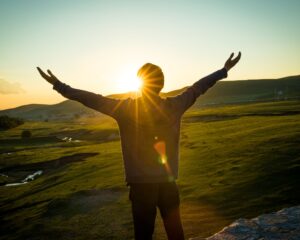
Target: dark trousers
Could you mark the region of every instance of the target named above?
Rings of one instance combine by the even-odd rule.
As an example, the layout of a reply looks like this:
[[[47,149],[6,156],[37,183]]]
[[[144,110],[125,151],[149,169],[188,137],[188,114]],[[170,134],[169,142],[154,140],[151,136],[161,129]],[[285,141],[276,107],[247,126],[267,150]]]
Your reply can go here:
[[[175,182],[166,182],[162,183],[129,183],[130,189],[129,197],[132,204],[132,212],[134,224],[135,236],[135,240],[151,240],[154,230],[157,206],[160,211],[161,216],[163,220],[165,229],[169,240],[183,240],[184,238],[183,230],[180,217],[179,206],[180,202],[179,199],[179,195],[177,186]]]

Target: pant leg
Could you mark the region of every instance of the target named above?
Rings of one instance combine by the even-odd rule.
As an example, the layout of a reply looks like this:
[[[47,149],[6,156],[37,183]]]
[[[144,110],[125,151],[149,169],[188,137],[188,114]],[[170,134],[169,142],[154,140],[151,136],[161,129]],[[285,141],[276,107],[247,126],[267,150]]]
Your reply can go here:
[[[129,194],[132,206],[132,212],[134,224],[135,238],[137,240],[152,240],[152,237],[154,230],[156,214],[156,209],[158,192],[158,188],[157,184],[142,184],[130,184],[130,194]]]
[[[175,182],[172,182],[168,183],[161,183],[160,185],[158,201],[158,205],[164,224],[167,235],[169,240],[184,240],[184,234],[182,224],[181,222],[180,211],[179,207],[180,203],[179,194],[177,186]]]

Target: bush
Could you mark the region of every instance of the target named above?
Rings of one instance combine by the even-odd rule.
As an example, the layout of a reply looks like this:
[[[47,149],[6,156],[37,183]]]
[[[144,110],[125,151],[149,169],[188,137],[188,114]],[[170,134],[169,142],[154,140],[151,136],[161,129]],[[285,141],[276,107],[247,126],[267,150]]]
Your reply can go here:
[[[23,130],[21,136],[23,139],[25,138],[29,138],[33,135],[32,134],[30,130]]]
[[[0,130],[7,130],[18,126],[24,123],[24,121],[22,119],[10,117],[6,115],[2,115],[4,116],[0,116]]]

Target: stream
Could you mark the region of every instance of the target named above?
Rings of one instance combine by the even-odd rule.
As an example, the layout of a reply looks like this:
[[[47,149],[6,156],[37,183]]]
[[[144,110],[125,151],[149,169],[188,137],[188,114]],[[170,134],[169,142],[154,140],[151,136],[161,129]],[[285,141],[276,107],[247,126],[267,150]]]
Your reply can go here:
[[[36,179],[38,176],[42,175],[43,171],[41,170],[39,170],[37,171],[32,174],[30,174],[24,179],[20,182],[14,183],[10,183],[4,185],[6,186],[17,186],[27,184],[27,183],[32,181]],[[5,174],[1,174],[3,177],[4,175]],[[5,176],[8,177],[6,174]]]

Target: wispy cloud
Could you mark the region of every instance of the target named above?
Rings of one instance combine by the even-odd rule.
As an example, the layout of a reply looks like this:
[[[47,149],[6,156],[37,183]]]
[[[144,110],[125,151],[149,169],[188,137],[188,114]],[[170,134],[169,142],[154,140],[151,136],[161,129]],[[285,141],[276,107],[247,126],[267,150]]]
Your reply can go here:
[[[24,93],[25,91],[18,82],[14,82],[13,83],[3,79],[0,79],[0,94],[15,94]]]

